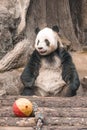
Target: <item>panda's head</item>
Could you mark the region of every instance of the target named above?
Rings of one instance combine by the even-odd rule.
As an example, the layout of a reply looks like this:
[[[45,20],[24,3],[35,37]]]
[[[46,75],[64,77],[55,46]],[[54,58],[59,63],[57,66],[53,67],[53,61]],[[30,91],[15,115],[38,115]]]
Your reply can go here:
[[[38,27],[35,32],[36,32],[37,36],[36,37],[35,44],[35,48],[39,53],[41,55],[47,55],[53,52],[58,48],[59,44],[62,45],[61,41],[58,35],[59,30],[57,26],[53,26],[53,28],[52,29],[47,27],[41,30],[40,31]]]

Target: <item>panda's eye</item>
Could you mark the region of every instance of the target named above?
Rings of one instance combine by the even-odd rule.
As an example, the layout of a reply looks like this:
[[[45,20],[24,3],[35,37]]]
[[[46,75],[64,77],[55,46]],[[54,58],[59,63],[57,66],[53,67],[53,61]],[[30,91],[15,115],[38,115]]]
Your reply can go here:
[[[49,40],[47,39],[45,39],[46,45],[49,46],[50,44]]]
[[[40,41],[38,39],[37,44],[38,46]]]

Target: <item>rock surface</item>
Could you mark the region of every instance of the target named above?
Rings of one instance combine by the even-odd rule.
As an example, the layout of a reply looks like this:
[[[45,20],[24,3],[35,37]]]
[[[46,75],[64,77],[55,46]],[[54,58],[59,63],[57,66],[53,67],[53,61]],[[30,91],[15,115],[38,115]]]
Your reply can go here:
[[[12,37],[13,33],[12,35],[12,29],[13,31],[16,27],[15,26],[14,16],[15,10],[15,5],[14,7],[15,3],[15,0],[11,1],[13,0],[2,0],[4,1],[0,1],[0,59],[10,50],[13,48]]]
[[[21,72],[20,70],[13,70],[8,72],[2,73],[0,73],[0,96],[5,95],[16,95],[20,94],[21,90],[22,90],[23,86],[20,80],[20,76]]]

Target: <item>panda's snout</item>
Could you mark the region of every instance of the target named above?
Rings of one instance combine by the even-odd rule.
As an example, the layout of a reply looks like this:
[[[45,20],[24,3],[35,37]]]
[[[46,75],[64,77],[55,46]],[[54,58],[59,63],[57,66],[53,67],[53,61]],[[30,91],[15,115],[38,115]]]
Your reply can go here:
[[[44,48],[42,47],[38,47],[38,50],[42,50]]]
[[[48,51],[43,48],[45,47],[38,47],[38,52],[42,55],[43,55]]]

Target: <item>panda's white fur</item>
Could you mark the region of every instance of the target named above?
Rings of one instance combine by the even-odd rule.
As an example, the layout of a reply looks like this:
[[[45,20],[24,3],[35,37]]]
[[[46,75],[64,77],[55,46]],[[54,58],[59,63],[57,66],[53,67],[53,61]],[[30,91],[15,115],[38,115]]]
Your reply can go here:
[[[39,53],[39,54],[44,56],[41,59],[41,66],[39,72],[39,74],[35,82],[35,86],[37,86],[36,92],[35,90],[36,95],[43,96],[47,96],[52,95],[56,96],[62,91],[63,87],[67,86],[66,85],[66,84],[62,78],[62,73],[61,75],[62,71],[61,62],[59,58],[56,54],[55,50],[58,48],[59,44],[61,45],[59,46],[63,46],[59,37],[58,36],[57,32],[55,32],[51,29],[50,28],[46,28],[42,30],[37,34],[37,35],[35,43],[35,48]],[[50,53],[54,52],[55,52],[53,57],[53,61],[52,62],[48,62],[45,56],[49,55]],[[47,39],[50,43],[50,44],[48,47],[46,44],[45,39]],[[40,49],[37,48],[42,48]],[[38,42],[39,40],[39,44]]]
[[[35,82],[35,86],[37,86],[36,92],[35,90],[36,95],[43,96],[50,96],[48,95],[52,96],[50,95],[54,96],[58,96],[63,89],[64,86],[65,88],[66,84],[62,78],[61,72],[62,73],[60,60],[59,59],[57,56],[54,56],[54,61],[55,59],[54,63],[49,64],[49,61],[48,63],[44,57],[41,61],[41,67],[39,71],[39,74]]]

